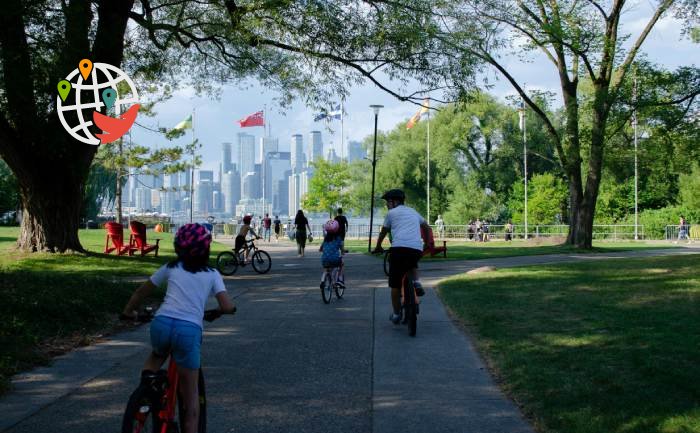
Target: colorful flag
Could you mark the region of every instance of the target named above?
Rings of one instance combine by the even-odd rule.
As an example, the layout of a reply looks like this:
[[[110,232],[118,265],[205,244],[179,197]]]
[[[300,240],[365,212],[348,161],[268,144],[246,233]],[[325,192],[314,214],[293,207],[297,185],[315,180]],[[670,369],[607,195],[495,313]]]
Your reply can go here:
[[[240,127],[264,126],[264,116],[263,111],[259,111],[252,114],[238,121]]]
[[[314,122],[326,119],[331,120],[342,120],[343,111],[340,104],[337,104],[335,109],[327,112],[325,111],[318,113],[314,116]]]
[[[427,99],[424,99],[423,104],[419,110],[411,117],[407,123],[406,128],[407,130],[412,128],[421,118],[423,114],[427,113],[429,110],[429,99],[425,98]]]
[[[176,130],[181,130],[192,129],[192,115],[191,115],[176,125],[173,129]]]

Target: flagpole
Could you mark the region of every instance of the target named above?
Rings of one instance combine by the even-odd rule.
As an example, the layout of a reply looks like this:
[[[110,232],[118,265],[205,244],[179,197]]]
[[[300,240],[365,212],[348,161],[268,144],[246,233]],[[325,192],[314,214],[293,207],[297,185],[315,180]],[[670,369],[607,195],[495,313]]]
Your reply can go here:
[[[193,214],[194,192],[194,178],[195,156],[195,139],[194,122],[195,108],[193,108],[192,113],[192,120],[191,124],[192,134],[192,164],[191,171],[190,188],[191,186],[190,195],[190,223],[194,222],[193,221]]]
[[[526,124],[526,118],[523,104],[523,132],[524,172],[524,187],[525,191],[524,202],[524,207],[525,211],[524,218],[524,230],[525,240],[529,239],[528,238],[528,180],[527,157]]]
[[[430,111],[427,112],[428,117],[427,126],[427,184],[427,221],[429,225],[430,223],[430,164]]]
[[[345,160],[344,159],[344,101],[341,100],[340,108],[341,110],[341,147],[340,151],[341,155],[341,161]]]

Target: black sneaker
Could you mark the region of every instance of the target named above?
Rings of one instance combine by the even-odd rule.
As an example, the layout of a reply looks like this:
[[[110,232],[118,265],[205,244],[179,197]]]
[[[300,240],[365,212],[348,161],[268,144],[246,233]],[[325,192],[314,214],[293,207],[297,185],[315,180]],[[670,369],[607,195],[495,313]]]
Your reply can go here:
[[[390,316],[390,320],[393,324],[398,325],[400,322],[402,317],[400,313],[398,314],[392,313]]]
[[[425,295],[425,291],[420,281],[414,281],[414,286],[417,296],[421,297]]]

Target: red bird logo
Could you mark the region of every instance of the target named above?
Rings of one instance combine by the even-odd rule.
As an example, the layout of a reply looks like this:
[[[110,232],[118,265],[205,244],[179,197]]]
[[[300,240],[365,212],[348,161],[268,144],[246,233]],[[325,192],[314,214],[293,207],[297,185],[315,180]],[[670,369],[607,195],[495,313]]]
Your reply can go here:
[[[102,144],[110,143],[115,141],[124,135],[131,127],[135,121],[140,105],[138,104],[134,104],[124,113],[117,118],[113,118],[102,114],[96,111],[93,112],[93,120],[96,126],[103,130],[104,134],[96,134],[96,137],[99,138]]]

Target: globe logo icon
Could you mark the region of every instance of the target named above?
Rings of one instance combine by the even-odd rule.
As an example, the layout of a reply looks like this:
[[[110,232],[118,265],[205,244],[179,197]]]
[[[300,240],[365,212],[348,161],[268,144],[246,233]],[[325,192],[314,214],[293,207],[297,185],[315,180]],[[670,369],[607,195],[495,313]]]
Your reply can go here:
[[[139,106],[139,97],[134,83],[130,77],[119,68],[105,63],[93,63],[83,58],[77,68],[68,74],[65,79],[58,83],[57,111],[60,121],[64,128],[72,137],[86,144],[97,145],[114,141],[123,135],[133,125]],[[109,117],[109,110],[113,111],[113,117]],[[99,134],[97,129],[102,129],[104,133]]]

